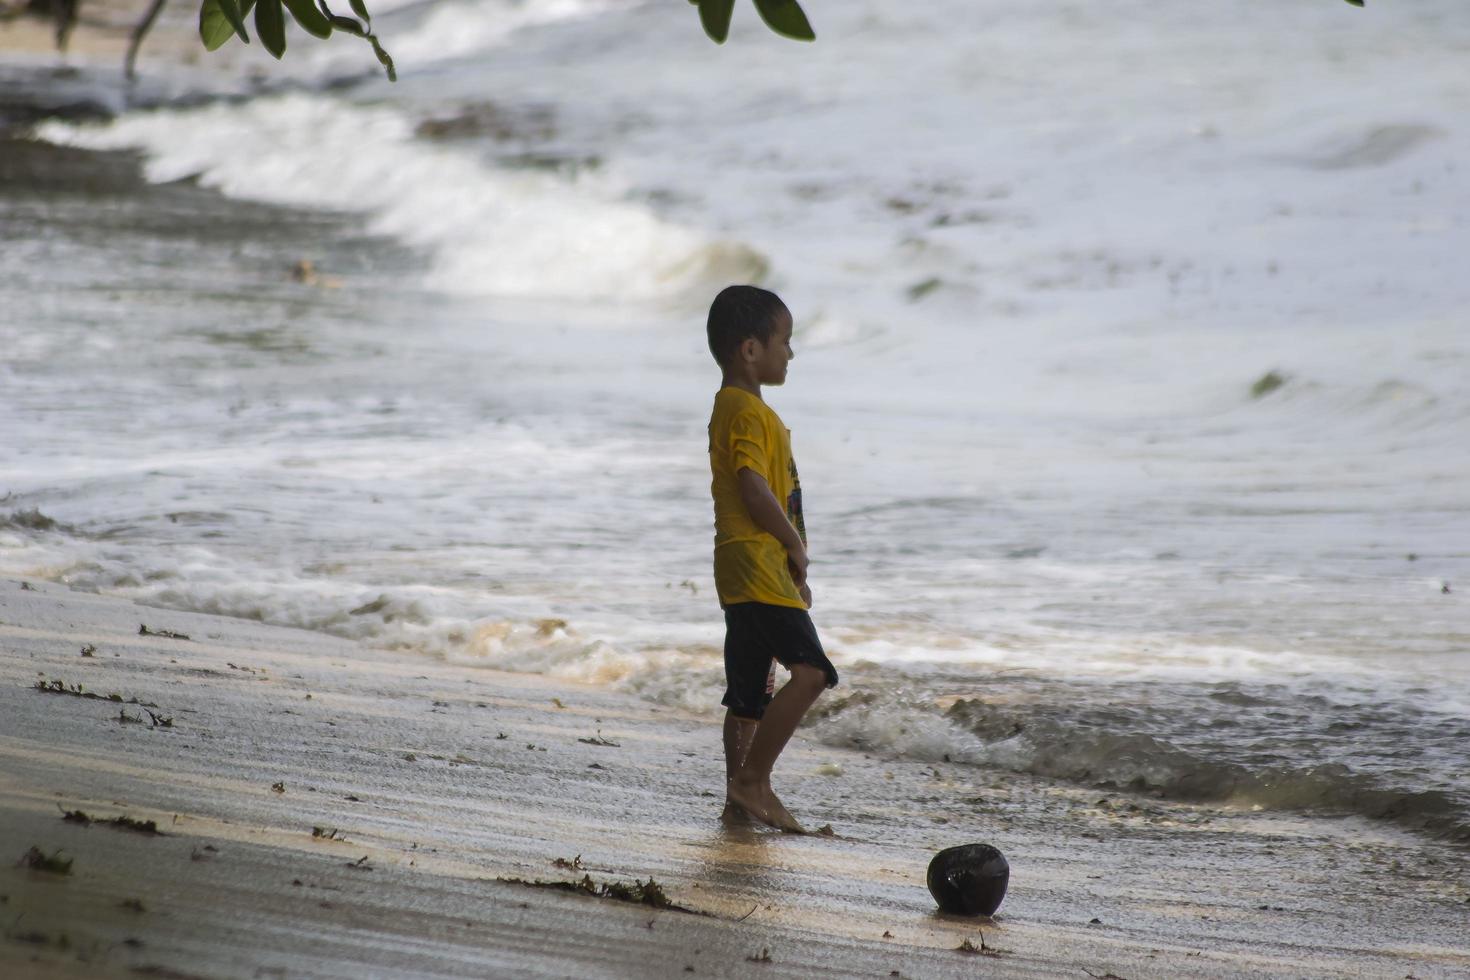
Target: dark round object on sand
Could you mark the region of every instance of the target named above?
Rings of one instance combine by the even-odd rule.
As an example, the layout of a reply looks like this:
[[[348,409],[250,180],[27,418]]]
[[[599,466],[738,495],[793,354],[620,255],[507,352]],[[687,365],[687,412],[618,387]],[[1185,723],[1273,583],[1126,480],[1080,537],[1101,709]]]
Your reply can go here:
[[[1009,863],[998,849],[988,844],[970,844],[947,848],[938,852],[931,861],[927,874],[927,886],[942,912],[967,916],[990,915],[999,907],[1006,893],[1009,877]]]

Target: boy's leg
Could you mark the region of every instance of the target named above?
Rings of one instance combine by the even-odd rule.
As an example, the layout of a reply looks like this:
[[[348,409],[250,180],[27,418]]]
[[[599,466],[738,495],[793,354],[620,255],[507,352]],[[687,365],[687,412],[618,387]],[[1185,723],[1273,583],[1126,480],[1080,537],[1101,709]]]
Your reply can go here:
[[[759,695],[754,687],[755,676],[731,657],[730,618],[727,614],[726,672],[727,682],[727,694],[723,702],[729,707],[723,727],[723,740],[726,763],[726,802],[720,819],[730,821],[749,816],[740,805],[732,801],[728,794],[728,783],[743,765],[761,716],[774,694],[777,662],[774,658],[770,659],[765,673],[763,690]],[[741,638],[748,642],[748,637],[737,637],[734,645],[738,650]],[[736,713],[736,706],[748,713]]]
[[[723,738],[726,766],[727,787],[744,762],[759,724],[756,719],[742,718],[727,710],[723,728]],[[726,804],[721,819],[730,819],[743,815],[743,809],[729,797],[727,788]]]
[[[801,828],[769,786],[772,768],[802,718],[827,685],[827,675],[820,669],[800,662],[791,666],[791,678],[773,698],[756,730],[743,762],[730,779],[727,789],[728,797],[762,822],[787,830],[802,832]]]
[[[727,710],[723,730],[727,780],[731,779],[742,766],[749,751],[752,740],[760,722],[756,719],[742,718]]]

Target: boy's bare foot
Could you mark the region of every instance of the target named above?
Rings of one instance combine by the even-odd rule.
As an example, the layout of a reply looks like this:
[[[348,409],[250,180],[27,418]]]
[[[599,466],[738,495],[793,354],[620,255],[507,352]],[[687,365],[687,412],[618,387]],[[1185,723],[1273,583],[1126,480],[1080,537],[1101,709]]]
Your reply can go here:
[[[805,834],[805,830],[789,812],[767,783],[754,783],[741,781],[738,777],[727,782],[727,812],[731,804],[743,810],[751,817],[765,824],[787,832]]]
[[[729,801],[744,811],[751,817],[770,826],[778,826],[769,815],[763,793],[759,784],[743,783],[738,776],[727,783],[727,796]]]
[[[751,818],[746,810],[727,796],[724,808],[719,818],[723,823],[741,825],[748,824]]]
[[[772,819],[772,825],[786,832],[800,834],[808,833],[790,813],[776,795],[772,792],[768,792],[768,812]]]

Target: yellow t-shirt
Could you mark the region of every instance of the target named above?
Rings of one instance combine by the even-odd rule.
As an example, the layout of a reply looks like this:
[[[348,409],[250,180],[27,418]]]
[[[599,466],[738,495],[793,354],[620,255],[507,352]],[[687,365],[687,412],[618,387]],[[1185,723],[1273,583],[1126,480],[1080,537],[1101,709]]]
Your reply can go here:
[[[751,601],[805,609],[787,566],[787,552],[777,539],[754,524],[740,494],[737,472],[746,467],[763,477],[805,543],[799,479],[790,448],[790,433],[774,410],[759,398],[737,387],[724,387],[716,394],[709,429],[709,446],[715,521],[714,573],[717,593],[722,606]]]

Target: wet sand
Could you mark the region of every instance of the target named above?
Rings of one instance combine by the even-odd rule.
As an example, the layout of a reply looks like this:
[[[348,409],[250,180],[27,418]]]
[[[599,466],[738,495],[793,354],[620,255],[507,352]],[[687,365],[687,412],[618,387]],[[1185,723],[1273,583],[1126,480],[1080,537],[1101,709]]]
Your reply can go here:
[[[1127,977],[1321,976],[1446,977],[1470,972],[1466,853],[1360,820],[1315,820],[1175,805],[959,766],[895,762],[813,745],[799,734],[776,776],[793,811],[813,828],[830,823],[837,836],[795,836],[719,825],[721,766],[717,720],[659,707],[615,692],[461,666],[259,623],[153,609],[44,582],[0,582],[0,974],[11,976],[856,976],[1107,976]],[[1011,891],[994,922],[939,917],[923,884],[927,860],[938,847],[979,840],[999,845],[1012,863]],[[692,914],[528,886],[504,879],[572,882],[588,875],[596,885],[652,879]],[[101,821],[120,816],[157,823],[161,837],[62,819],[77,809]],[[30,847],[74,861],[67,876],[18,865]],[[101,701],[35,689],[38,681],[78,685]],[[141,624],[190,638],[138,635]],[[983,940],[993,956],[957,950]]]

